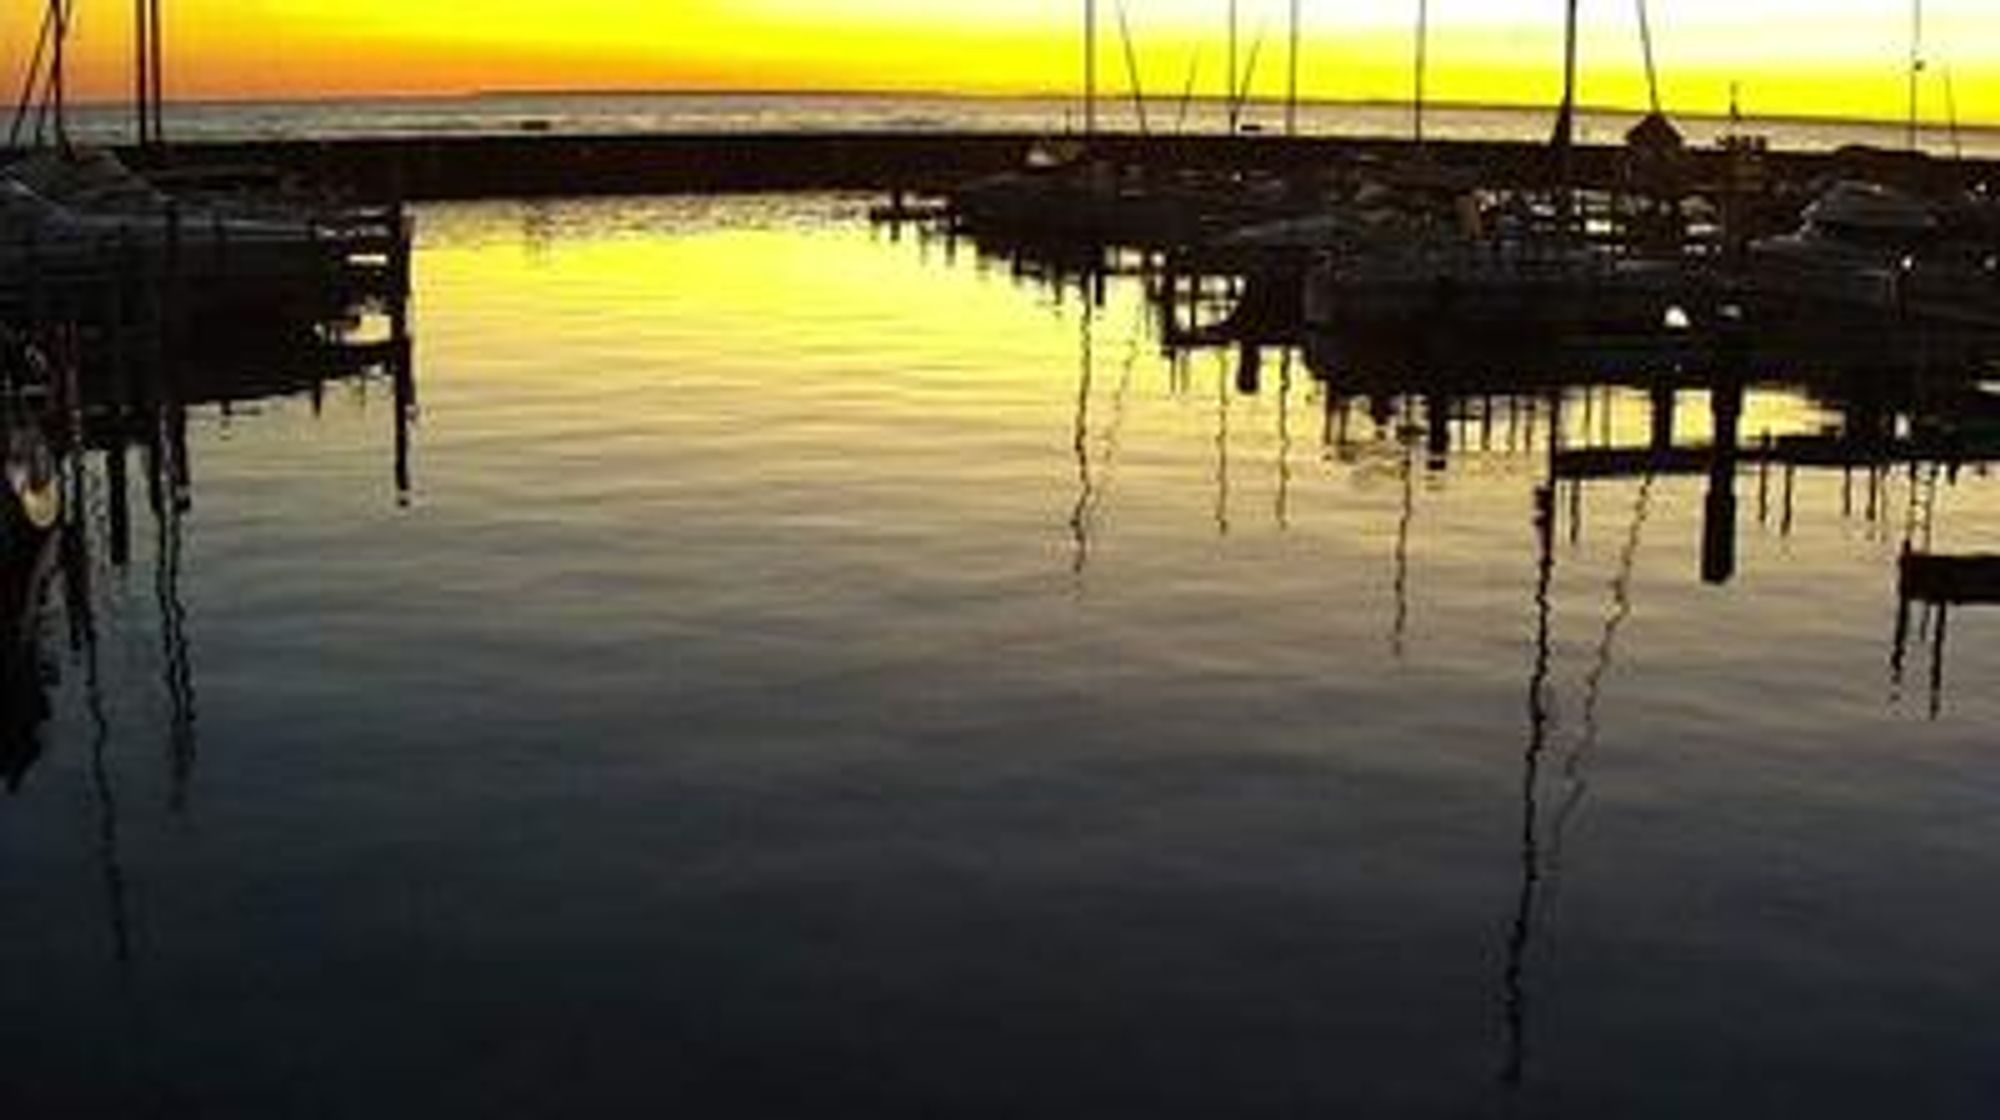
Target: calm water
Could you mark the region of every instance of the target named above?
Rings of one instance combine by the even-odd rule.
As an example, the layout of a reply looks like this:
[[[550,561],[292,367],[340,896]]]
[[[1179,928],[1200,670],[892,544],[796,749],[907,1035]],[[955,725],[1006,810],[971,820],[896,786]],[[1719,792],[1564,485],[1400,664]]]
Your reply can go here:
[[[1926,646],[1893,682],[1894,562],[1909,523],[1909,482],[1799,473],[1790,507],[1742,470],[1738,572],[1722,587],[1700,579],[1706,477],[1601,482],[1563,498],[1545,569],[1534,514],[1549,416],[1522,404],[1457,416],[1443,463],[1424,454],[1423,410],[1340,399],[1298,365],[1267,356],[1261,393],[1238,393],[1234,356],[1163,359],[1137,288],[1114,283],[1099,309],[942,246],[871,234],[851,199],[449,207],[424,212],[415,327],[420,410],[410,494],[398,500],[390,387],[377,380],[191,414],[189,512],[155,520],[138,491],[130,563],[108,557],[108,474],[91,466],[92,644],[71,645],[78,612],[53,595],[41,622],[53,704],[44,757],[0,808],[0,1102],[14,1115],[1238,1116],[1990,1115],[2000,1100],[2000,916],[1999,613],[1955,612],[1934,716]],[[2000,545],[2000,482],[1972,470],[1940,486],[1925,521],[1945,551]],[[1645,397],[1573,394],[1563,415],[1570,443],[1645,440]],[[1805,396],[1770,388],[1748,400],[1745,432],[1816,432],[1835,417]],[[1706,400],[1687,394],[1680,438],[1703,438]]]
[[[482,96],[293,102],[179,103],[166,107],[168,135],[185,140],[340,138],[519,134],[526,124],[564,134],[600,135],[657,132],[816,131],[917,132],[946,130],[1056,132],[1077,128],[1080,108],[1074,99],[909,96],[738,94],[499,94]],[[1427,113],[1426,133],[1437,138],[1545,141],[1553,124],[1552,110],[1443,106]],[[1768,136],[1779,148],[1826,149],[1859,142],[1898,150],[1907,143],[1902,125],[1853,122],[1751,119],[1745,127]],[[1311,135],[1398,136],[1411,132],[1411,110],[1401,105],[1308,104],[1301,109],[1300,129]],[[1228,107],[1220,101],[1197,101],[1187,106],[1175,99],[1148,99],[1148,125],[1155,131],[1227,132]],[[1921,142],[1935,156],[1957,152],[2000,159],[2000,129],[1927,127]],[[74,111],[77,134],[102,143],[119,140],[133,131],[128,109],[88,105]],[[1578,119],[1579,135],[1587,142],[1617,144],[1638,118],[1633,114],[1585,112]],[[1099,108],[1107,128],[1137,130],[1140,123],[1129,99],[1107,97]],[[1725,120],[1691,117],[1678,121],[1694,144],[1711,144],[1730,129]],[[1283,130],[1284,106],[1270,101],[1249,104],[1244,120],[1268,131]]]

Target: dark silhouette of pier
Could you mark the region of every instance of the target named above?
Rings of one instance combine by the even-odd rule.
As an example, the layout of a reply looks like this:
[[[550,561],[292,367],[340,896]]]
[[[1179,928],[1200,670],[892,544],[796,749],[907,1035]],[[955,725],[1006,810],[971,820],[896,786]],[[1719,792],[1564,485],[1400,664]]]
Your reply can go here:
[[[269,167],[325,184],[358,199],[418,201],[669,193],[860,191],[936,196],[982,176],[1015,170],[1042,134],[1000,132],[769,132],[425,137],[221,142],[178,141],[169,149],[122,152],[141,166]],[[1348,162],[1406,163],[1419,154],[1445,172],[1471,176],[1496,189],[1552,187],[1565,172],[1547,145],[1527,142],[1381,138],[1256,135],[1099,133],[1091,142],[1092,156],[1122,166],[1174,172],[1309,176]],[[1866,170],[1916,188],[1942,189],[1967,182],[2000,181],[2000,162],[1981,160],[1943,161],[1900,153],[1767,151],[1761,155],[1772,185],[1802,185],[1827,176]],[[1629,162],[1622,146],[1578,144],[1569,155],[1568,174],[1579,187],[1609,189],[1626,181]],[[1730,173],[1731,154],[1717,148],[1688,150],[1686,173],[1696,181],[1720,181]]]

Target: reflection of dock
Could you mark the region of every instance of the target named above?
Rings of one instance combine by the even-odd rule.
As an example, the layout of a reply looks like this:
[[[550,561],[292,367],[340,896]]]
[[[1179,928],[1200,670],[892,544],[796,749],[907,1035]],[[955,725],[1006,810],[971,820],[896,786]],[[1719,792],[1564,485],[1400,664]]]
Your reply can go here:
[[[1786,436],[1737,448],[1679,446],[1666,448],[1580,448],[1557,452],[1554,461],[1555,475],[1565,481],[1707,475],[1718,457],[1725,456],[1744,466],[1801,469],[1841,469],[2000,460],[2000,443],[1973,443],[1961,438],[1936,436],[1883,440],[1864,440],[1842,435],[1823,436]]]
[[[190,412],[286,397],[319,399],[330,384],[386,380],[394,394],[393,485],[398,502],[407,502],[411,487],[412,428],[417,412],[413,351],[406,314],[396,308],[386,337],[349,342],[338,325],[269,334],[248,345],[180,340],[174,348],[85,346],[74,329],[58,333],[49,348],[48,384],[37,387],[50,444],[55,454],[65,510],[46,555],[54,569],[45,580],[11,562],[1,573],[7,588],[23,588],[22,602],[8,601],[0,632],[5,647],[5,720],[0,720],[0,779],[16,783],[40,755],[54,663],[44,640],[48,621],[44,598],[59,596],[74,668],[96,689],[102,576],[128,573],[148,546],[136,529],[149,513],[154,526],[151,562],[160,641],[160,682],[170,706],[164,724],[171,770],[171,800],[177,812],[186,806],[196,758],[196,681],[188,604],[183,596],[185,523],[194,506],[194,477],[188,438]]]
[[[1900,562],[1899,585],[1902,598],[1906,601],[1942,606],[1969,605],[2000,605],[2000,555],[1941,555],[1910,552]]]
[[[1944,555],[1906,549],[1899,564],[1899,601],[1891,661],[1891,676],[1899,691],[1903,681],[1912,632],[1912,612],[1921,607],[1921,622],[1917,632],[1930,643],[1929,688],[1929,712],[1933,720],[1943,715],[1949,623],[1953,607],[1973,605],[2000,605],[2000,555],[1986,554]]]

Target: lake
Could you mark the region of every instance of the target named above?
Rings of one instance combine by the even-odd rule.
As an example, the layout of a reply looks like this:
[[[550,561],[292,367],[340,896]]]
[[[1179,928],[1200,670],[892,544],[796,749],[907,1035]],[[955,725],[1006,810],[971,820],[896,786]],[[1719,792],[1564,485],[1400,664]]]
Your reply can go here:
[[[139,450],[84,463],[75,580],[51,584],[37,624],[49,714],[18,792],[0,799],[0,1101],[12,1115],[1305,1116],[1989,1115],[2000,1102],[2000,901],[1999,612],[1925,616],[1897,655],[1897,558],[1907,541],[1954,553],[2000,548],[2000,482],[1985,471],[1724,468],[1732,563],[1714,564],[1717,471],[1554,484],[1548,446],[1646,445],[1654,401],[1618,388],[1422,400],[1272,352],[1249,379],[1234,351],[1166,354],[1140,282],[1115,278],[1098,301],[970,246],[869,228],[862,198],[812,197],[445,206],[420,212],[412,402],[381,376],[247,388],[185,414],[185,484],[150,504]],[[1814,436],[1842,420],[1838,401],[1778,377],[1742,399],[1744,439]],[[1682,443],[1705,439],[1717,402],[1696,389],[1674,396]],[[416,416],[399,481],[399,403]]]

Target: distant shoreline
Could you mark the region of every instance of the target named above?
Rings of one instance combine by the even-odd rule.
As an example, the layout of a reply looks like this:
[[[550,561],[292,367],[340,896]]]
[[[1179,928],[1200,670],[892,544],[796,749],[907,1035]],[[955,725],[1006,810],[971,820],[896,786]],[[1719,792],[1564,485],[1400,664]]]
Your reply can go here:
[[[654,98],[692,101],[758,99],[818,101],[859,100],[1010,104],[1075,102],[1075,91],[995,92],[892,90],[565,88],[493,88],[451,93],[392,92],[364,94],[189,98],[170,100],[167,108],[236,108],[259,105],[279,107],[351,104],[437,104],[467,101],[523,100],[573,101]],[[1908,122],[1896,117],[1858,117],[1795,113],[1745,113],[1744,123],[1836,127],[1901,128]],[[1431,112],[1518,113],[1553,112],[1552,107],[1540,104],[1434,100],[1427,106]],[[1342,109],[1382,110],[1407,109],[1410,103],[1397,99],[1341,99],[1305,97],[1300,107],[1321,111]],[[1924,117],[1919,127],[1932,134],[1956,128],[1963,132],[2000,133],[2000,121],[1967,120],[1955,123]],[[1646,108],[1586,103],[1578,107],[1580,113],[1600,117],[1644,117]],[[110,112],[130,105],[122,99],[73,99],[71,108]],[[1730,114],[1699,110],[1669,111],[1670,118],[1713,123],[1730,121]],[[1195,94],[1188,103],[1206,107],[1222,104],[1224,99],[1210,94]],[[1283,108],[1283,98],[1255,97],[1248,104],[1262,108]],[[1148,96],[1148,105],[1179,104],[1181,97]],[[1127,105],[1128,97],[1105,95],[1106,104]]]

